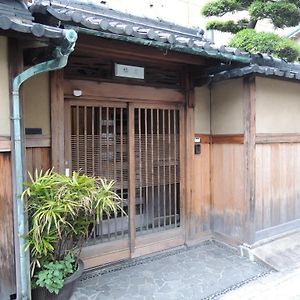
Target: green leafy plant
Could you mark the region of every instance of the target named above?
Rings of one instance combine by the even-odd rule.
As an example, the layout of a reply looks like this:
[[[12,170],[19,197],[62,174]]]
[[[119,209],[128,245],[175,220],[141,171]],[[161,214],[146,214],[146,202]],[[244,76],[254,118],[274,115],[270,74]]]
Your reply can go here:
[[[26,188],[22,195],[22,199],[27,198],[26,204],[28,215],[29,231],[27,237],[27,247],[30,251],[31,261],[31,275],[34,286],[46,287],[51,292],[57,292],[60,288],[62,282],[69,273],[64,270],[61,266],[68,266],[67,270],[76,270],[77,266],[77,261],[80,255],[82,247],[92,234],[96,225],[102,220],[104,216],[116,215],[118,210],[122,210],[120,197],[113,191],[114,181],[109,182],[104,179],[89,176],[75,172],[70,177],[53,172],[53,170],[47,170],[45,173],[36,171],[34,175],[29,174],[30,182],[26,183]],[[78,257],[72,262],[71,257]]]
[[[211,0],[204,5],[201,14],[206,17],[221,17],[225,15],[231,17],[238,12],[247,12],[248,17],[241,19],[235,18],[232,20],[210,20],[207,24],[206,28],[236,34],[230,44],[232,46],[245,49],[250,52],[264,52],[265,47],[268,53],[292,61],[296,60],[299,56],[300,52],[296,42],[272,33],[258,32],[255,31],[258,21],[265,19],[269,20],[276,27],[281,28],[298,25],[300,22],[300,0]]]
[[[271,33],[262,32],[258,34],[254,29],[246,29],[237,33],[232,39],[229,44],[230,46],[239,48],[251,52],[256,52],[272,54],[279,57],[286,59],[288,61],[292,61],[296,60],[298,56],[300,51],[299,46],[289,39],[287,38],[282,38],[275,34]]]
[[[42,267],[40,271],[34,276],[35,280],[35,287],[45,287],[51,293],[58,294],[60,289],[62,288],[64,283],[64,279],[70,274],[74,273],[74,266],[75,260],[72,255],[68,254],[61,260],[53,262],[45,262]]]

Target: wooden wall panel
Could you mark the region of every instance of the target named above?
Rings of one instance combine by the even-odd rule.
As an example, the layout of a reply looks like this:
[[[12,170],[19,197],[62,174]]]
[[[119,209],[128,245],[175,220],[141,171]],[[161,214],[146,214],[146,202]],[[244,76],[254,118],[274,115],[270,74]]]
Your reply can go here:
[[[300,143],[281,143],[279,144],[262,144],[256,145],[256,149],[257,153],[256,158],[256,230],[258,231],[289,222],[300,219]]]
[[[46,170],[50,168],[51,168],[51,148],[49,147],[38,147],[34,148],[26,148],[26,155],[27,171],[28,171],[32,174],[34,173],[36,169],[41,170],[41,169],[45,171]]]
[[[194,155],[194,169],[193,186],[192,209],[193,213],[192,222],[194,225],[191,229],[193,235],[195,236],[204,232],[210,231],[210,208],[211,204],[210,201],[211,197],[210,190],[210,149],[211,145],[202,143],[201,146],[201,154],[197,155]]]
[[[231,238],[233,240],[239,241],[243,238],[243,234],[245,218],[245,203],[244,199],[245,195],[244,174],[244,145],[238,144],[213,144],[211,153],[212,157],[211,181],[212,195],[212,231],[216,232]]]
[[[12,183],[11,166],[10,153],[0,153],[0,299],[9,299],[9,295],[14,294],[15,292],[15,278],[14,255],[13,227],[13,212],[12,189]]]

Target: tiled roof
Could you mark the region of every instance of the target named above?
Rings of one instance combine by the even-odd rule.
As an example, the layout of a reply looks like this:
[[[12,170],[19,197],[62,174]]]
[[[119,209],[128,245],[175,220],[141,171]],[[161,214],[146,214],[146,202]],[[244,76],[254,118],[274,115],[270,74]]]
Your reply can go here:
[[[133,42],[139,40],[149,41],[148,46],[156,46],[167,47],[172,50],[213,57],[229,60],[238,60],[246,63],[249,62],[249,54],[241,51],[235,48],[225,47],[218,47],[207,40],[203,36],[203,30],[198,28],[188,28],[160,20],[156,20],[140,17],[110,9],[104,5],[96,4],[90,1],[68,0],[36,0],[31,7],[32,14],[48,14],[55,18],[61,25],[66,26],[71,25],[76,26],[78,30],[83,29],[87,29],[98,32],[102,32],[123,40],[126,36],[128,41]]]
[[[11,30],[16,31],[22,33],[28,33],[32,34],[37,37],[57,38],[61,38],[63,35],[63,31],[62,29],[40,24],[33,22],[34,18],[24,3],[20,1],[14,0],[0,0],[0,29],[5,30]]]
[[[300,80],[300,63],[289,63],[281,59],[275,58],[269,55],[261,54],[252,55],[251,62],[249,66],[227,70],[217,73],[213,74],[213,81],[218,81],[232,78],[236,78],[254,74],[266,76],[272,76],[294,80]]]

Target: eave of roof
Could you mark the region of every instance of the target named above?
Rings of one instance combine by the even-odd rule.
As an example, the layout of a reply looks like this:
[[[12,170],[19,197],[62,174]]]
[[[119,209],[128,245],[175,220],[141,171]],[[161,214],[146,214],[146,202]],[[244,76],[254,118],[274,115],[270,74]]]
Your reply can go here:
[[[225,47],[218,47],[203,38],[203,31],[199,29],[188,28],[176,25],[171,23],[143,18],[112,10],[102,5],[98,5],[74,0],[70,1],[52,0],[48,1],[38,0],[31,6],[32,13],[49,14],[65,26],[70,26],[75,29],[80,33],[101,37],[135,43],[137,44],[175,51],[210,57],[227,61],[238,61],[246,64],[250,62],[250,55],[235,48]]]
[[[30,12],[25,5],[15,0],[0,0],[0,29],[7,31],[10,30],[15,31],[21,33],[27,33],[39,38],[43,37],[50,38],[63,38],[64,34],[64,30],[60,28],[53,27],[33,22],[33,17]]]
[[[263,65],[259,64],[260,59],[256,57],[260,55],[254,55],[252,58],[252,63],[248,66],[240,68],[235,68],[230,70],[226,70],[218,73],[213,74],[213,81],[219,81],[247,76],[252,75],[258,75],[270,77],[277,77],[282,79],[295,80],[300,80],[300,64],[294,63],[288,63],[281,60],[277,60],[277,62]]]

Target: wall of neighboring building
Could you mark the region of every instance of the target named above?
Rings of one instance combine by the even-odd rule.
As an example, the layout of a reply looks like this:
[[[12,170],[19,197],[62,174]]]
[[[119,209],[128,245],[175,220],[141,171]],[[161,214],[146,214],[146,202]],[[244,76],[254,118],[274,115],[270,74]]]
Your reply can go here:
[[[244,193],[244,146],[243,142],[244,124],[243,101],[244,103],[243,79],[236,79],[215,83],[208,87],[195,88],[195,136],[201,138],[201,154],[194,155],[194,168],[195,172],[194,181],[194,196],[197,200],[198,206],[193,208],[202,219],[202,231],[211,231],[228,237],[237,242],[242,240],[245,220]]]
[[[242,79],[234,79],[220,82],[213,84],[211,91],[211,97],[212,101],[211,108],[212,110],[211,131],[213,135],[224,134],[243,134],[243,86]]]
[[[194,93],[195,91],[195,123],[194,127],[195,129],[195,133],[202,134],[206,134],[210,135],[211,130],[210,127],[210,107],[211,103],[210,96],[210,91],[209,87],[205,86],[201,87],[196,87]]]
[[[45,171],[51,167],[51,157],[50,138],[51,134],[50,115],[50,84],[49,73],[43,73],[29,79],[29,80],[25,82],[23,87],[24,119],[24,128],[39,128],[43,131],[41,135],[26,135],[26,154],[27,172],[34,173],[36,169]]]
[[[208,86],[201,87],[196,87],[194,93],[195,97],[194,122],[194,127],[195,137],[200,138],[201,146],[201,154],[194,155],[194,171],[195,173],[193,177],[193,205],[192,209],[194,213],[194,218],[197,218],[196,223],[202,225],[191,229],[194,238],[206,232],[210,232],[210,221],[211,205],[210,200],[211,196],[210,185],[210,152],[211,148],[210,141],[210,106],[211,102],[210,95],[210,90]]]
[[[243,79],[235,79],[214,83],[211,88],[211,130],[212,134],[211,169],[212,217],[213,231],[222,235],[229,237],[237,242],[242,239],[244,227],[244,162],[244,147],[243,142],[244,124],[243,101],[244,103]]]
[[[300,113],[300,88],[299,83],[282,80],[256,77],[256,123],[257,139],[256,152],[256,228],[257,232],[256,237],[257,240],[267,237],[274,234],[274,226],[276,226],[276,232],[279,233],[300,226],[300,207],[299,203],[300,195]]]
[[[50,136],[50,102],[49,79],[49,73],[43,73],[31,78],[25,82],[23,87],[24,103],[24,128],[42,128],[42,135]]]
[[[299,83],[291,82],[280,80],[256,77],[256,93],[257,97],[256,104],[256,131],[258,134],[263,133],[268,133],[272,134],[281,133],[300,133],[300,87]]]
[[[0,294],[0,299],[9,299],[10,295],[15,293],[15,280],[14,257],[13,226],[13,213],[12,190],[11,162],[10,129],[10,98],[9,85],[8,52],[8,40],[5,36],[0,36],[0,72],[1,76],[0,83],[0,229]]]
[[[3,36],[0,36],[0,70],[1,74],[0,87],[0,136],[10,136],[10,116],[9,88],[9,77],[8,68],[7,45],[7,38]]]

